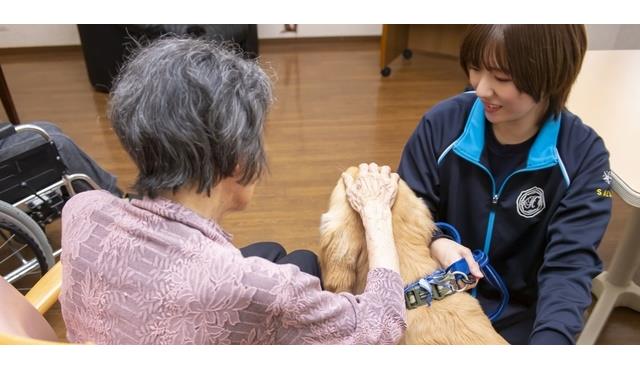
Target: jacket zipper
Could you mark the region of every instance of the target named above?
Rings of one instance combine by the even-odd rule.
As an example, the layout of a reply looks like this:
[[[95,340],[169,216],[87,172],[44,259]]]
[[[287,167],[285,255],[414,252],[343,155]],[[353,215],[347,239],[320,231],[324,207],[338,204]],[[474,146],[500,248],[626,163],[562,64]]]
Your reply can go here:
[[[492,189],[491,208],[486,229],[483,250],[487,257],[489,257],[489,253],[496,214],[496,208],[502,193],[509,179],[519,172],[528,172],[546,168],[554,166],[556,164],[532,168],[527,168],[515,171],[508,175],[503,181],[498,191],[496,193],[496,186],[494,177],[488,169],[482,164],[457,153],[458,155],[482,169],[488,176],[491,181]],[[471,295],[475,298],[477,297],[477,288],[473,288],[471,291]]]
[[[483,251],[488,257],[490,249],[496,214],[496,208],[503,191],[508,181],[516,174],[524,172],[531,172],[555,166],[555,163],[548,165],[538,167],[526,168],[514,171],[505,178],[502,183],[499,190],[496,193],[496,185],[494,177],[488,169],[481,163],[470,159],[457,153],[463,158],[482,169],[488,176],[491,181],[492,188],[491,201],[491,208],[485,233],[485,239],[483,245]]]
[[[495,180],[493,176],[489,170],[482,164],[478,163],[477,165],[481,167],[487,174],[491,180],[492,186],[492,195],[491,204],[486,231],[485,234],[485,239],[483,245],[483,251],[488,257],[492,237],[495,220],[496,212],[496,207],[498,203],[499,199],[499,193],[496,193],[496,189]]]

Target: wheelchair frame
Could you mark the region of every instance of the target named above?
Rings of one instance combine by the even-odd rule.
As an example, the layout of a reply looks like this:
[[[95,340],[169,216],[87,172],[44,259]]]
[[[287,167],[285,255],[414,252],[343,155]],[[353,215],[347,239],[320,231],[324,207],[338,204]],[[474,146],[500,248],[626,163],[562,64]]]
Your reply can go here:
[[[87,174],[67,174],[67,170],[50,135],[42,128],[34,125],[26,124],[15,126],[10,124],[0,127],[0,138],[6,138],[12,135],[28,131],[35,132],[43,139],[43,143],[20,152],[3,160],[0,164],[0,182],[3,186],[0,190],[0,220],[6,225],[11,225],[20,235],[37,257],[28,260],[20,254],[21,248],[2,260],[0,264],[16,254],[22,264],[3,277],[10,283],[15,282],[40,267],[42,274],[52,267],[61,252],[60,248],[53,251],[44,233],[45,226],[60,217],[63,205],[76,193],[73,187],[74,181],[85,181],[92,189],[101,189]]]

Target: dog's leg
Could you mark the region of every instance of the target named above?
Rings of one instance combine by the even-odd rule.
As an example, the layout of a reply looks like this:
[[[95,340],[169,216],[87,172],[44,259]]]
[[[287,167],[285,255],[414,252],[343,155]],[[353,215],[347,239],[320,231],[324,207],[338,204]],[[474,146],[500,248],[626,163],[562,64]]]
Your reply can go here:
[[[351,222],[343,222],[346,217],[338,215],[331,210],[322,216],[321,235],[320,241],[321,245],[321,265],[324,288],[334,292],[346,291],[353,292],[356,286],[357,262],[363,247],[359,239],[354,236],[353,227],[362,227]]]
[[[321,249],[320,260],[324,285],[327,290],[337,292],[344,291],[353,292],[357,285],[357,273],[358,267],[357,263],[360,255],[365,248],[364,241],[364,231],[360,217],[351,207],[347,201],[344,183],[339,179],[332,193],[328,212],[322,215],[320,230],[320,245]],[[356,168],[351,168],[347,172],[354,175]]]

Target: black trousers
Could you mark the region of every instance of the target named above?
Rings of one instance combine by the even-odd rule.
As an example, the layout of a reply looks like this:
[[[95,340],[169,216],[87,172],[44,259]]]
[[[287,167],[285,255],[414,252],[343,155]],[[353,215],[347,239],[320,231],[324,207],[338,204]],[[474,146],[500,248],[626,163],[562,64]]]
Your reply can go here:
[[[307,250],[296,250],[288,254],[284,248],[279,244],[275,242],[259,242],[239,249],[244,257],[256,256],[264,258],[272,262],[279,264],[292,264],[299,267],[301,271],[317,277],[322,282],[320,268],[316,254]]]
[[[521,304],[511,301],[506,307],[501,316],[497,321],[493,323],[494,328],[509,344],[516,345],[525,345],[529,343],[529,338],[533,329],[533,325],[535,320],[535,305],[531,307],[527,307]],[[499,298],[487,298],[480,291],[477,298],[486,314],[494,313],[500,302]]]

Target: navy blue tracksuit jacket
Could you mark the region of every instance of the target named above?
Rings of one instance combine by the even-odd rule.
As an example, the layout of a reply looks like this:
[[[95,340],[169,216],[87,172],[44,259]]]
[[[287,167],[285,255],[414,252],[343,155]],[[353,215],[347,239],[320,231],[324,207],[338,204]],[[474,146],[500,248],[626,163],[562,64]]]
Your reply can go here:
[[[600,137],[576,116],[565,110],[560,115],[549,118],[542,126],[529,151],[525,166],[514,171],[500,183],[496,183],[487,163],[484,137],[486,120],[482,103],[474,93],[464,93],[439,103],[424,116],[404,148],[398,172],[419,197],[424,199],[436,220],[450,223],[457,228],[466,247],[483,250],[507,284],[511,297],[508,308],[493,325],[512,344],[574,343],[583,326],[583,313],[591,302],[591,280],[602,271],[602,264],[596,251],[610,218],[611,202],[609,155]],[[491,310],[499,300],[499,295],[488,284],[481,281],[478,287],[478,297],[486,311]]]

